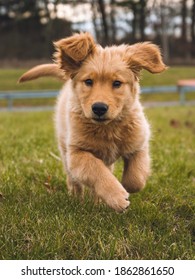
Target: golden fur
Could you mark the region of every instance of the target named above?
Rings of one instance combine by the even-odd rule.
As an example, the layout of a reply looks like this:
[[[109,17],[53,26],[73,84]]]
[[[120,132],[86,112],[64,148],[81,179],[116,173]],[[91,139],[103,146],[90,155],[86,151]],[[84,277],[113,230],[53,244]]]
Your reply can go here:
[[[149,147],[150,129],[139,100],[139,71],[145,69],[152,73],[160,73],[166,68],[162,60],[159,48],[155,45],[149,42],[130,45],[122,45],[103,48],[95,43],[92,37],[87,33],[81,33],[56,42],[55,64],[46,66],[38,66],[38,71],[34,68],[22,76],[20,81],[24,81],[48,74],[56,76],[66,81],[57,102],[55,117],[56,132],[61,156],[67,176],[67,187],[71,193],[82,195],[84,185],[89,186],[99,198],[116,211],[124,211],[129,205],[129,193],[136,192],[143,188],[150,173],[150,164]],[[124,169],[121,184],[112,173],[113,165],[121,156],[124,162]],[[96,103],[106,105],[107,111],[99,116],[92,108]]]

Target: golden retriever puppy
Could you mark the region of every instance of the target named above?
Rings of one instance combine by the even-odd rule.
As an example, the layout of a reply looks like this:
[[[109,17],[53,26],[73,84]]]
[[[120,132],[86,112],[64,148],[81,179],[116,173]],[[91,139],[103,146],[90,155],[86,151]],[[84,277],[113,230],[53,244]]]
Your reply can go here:
[[[117,211],[124,211],[129,205],[129,193],[140,191],[145,185],[150,172],[150,160],[149,149],[150,127],[144,115],[139,99],[139,74],[141,70],[145,69],[152,73],[161,73],[166,67],[162,61],[159,47],[149,42],[126,45],[114,46],[103,48],[95,43],[89,33],[80,33],[61,40],[55,43],[56,51],[54,64],[43,65],[35,67],[21,77],[20,82],[50,75],[64,79],[65,84],[58,98],[55,113],[55,122],[57,138],[62,161],[66,172],[68,190],[73,194],[83,195],[83,186],[87,186],[93,190],[97,197],[101,198],[106,204]],[[124,169],[121,184],[112,173],[113,165],[121,156],[124,162]]]

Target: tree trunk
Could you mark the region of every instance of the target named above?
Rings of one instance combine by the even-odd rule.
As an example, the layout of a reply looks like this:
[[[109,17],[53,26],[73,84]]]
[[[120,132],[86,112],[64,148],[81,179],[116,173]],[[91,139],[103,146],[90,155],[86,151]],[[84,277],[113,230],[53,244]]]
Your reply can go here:
[[[106,17],[105,6],[104,0],[98,0],[100,10],[102,18],[102,22],[104,34],[104,40],[103,44],[105,44],[106,45],[109,41],[108,30],[108,26]]]
[[[191,17],[191,46],[190,44],[191,50],[191,56],[194,57],[195,57],[195,0],[193,0],[192,6]]]
[[[91,6],[93,15],[92,18],[94,29],[97,42],[100,42],[100,37],[101,39],[100,32],[97,22],[98,15],[96,14],[98,14],[96,2],[97,1],[93,0],[91,2]]]
[[[140,0],[140,37],[141,41],[144,41],[145,39],[145,17],[146,13],[145,9],[146,5],[146,1],[144,0]]]
[[[167,6],[166,6],[163,4],[161,4],[161,23],[162,33],[161,31],[162,46],[163,52],[165,63],[168,63],[169,59],[169,51],[168,38],[167,29],[168,31],[167,17],[166,12]]]
[[[111,26],[111,33],[112,31],[111,36],[112,36],[111,38],[112,42],[110,43],[115,43],[116,41],[116,29],[115,14],[115,0],[111,0],[111,12],[110,16]]]
[[[193,0],[192,8],[192,12],[191,27],[191,38],[192,44],[195,44],[195,0]]]
[[[187,27],[186,23],[187,11],[187,0],[182,0],[182,8],[181,12],[182,20],[182,32],[181,37],[184,44],[185,45],[187,41]]]
[[[132,4],[133,15],[132,28],[132,36],[133,42],[136,42],[137,40],[137,6],[136,4]]]

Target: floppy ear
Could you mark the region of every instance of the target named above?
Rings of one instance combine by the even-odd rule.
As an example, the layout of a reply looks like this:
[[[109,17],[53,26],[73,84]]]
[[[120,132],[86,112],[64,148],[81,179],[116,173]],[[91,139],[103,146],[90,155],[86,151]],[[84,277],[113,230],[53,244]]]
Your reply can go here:
[[[138,43],[127,47],[125,55],[125,59],[131,70],[137,75],[139,74],[140,70],[144,69],[152,73],[159,73],[163,71],[167,68],[165,64],[163,63],[160,50],[158,46],[149,42],[145,42],[143,43]]]
[[[95,43],[93,39],[89,33],[79,33],[81,34],[76,34],[72,36],[65,39],[60,40],[54,43],[55,49],[56,47],[56,52],[54,55],[55,61],[59,66],[62,69],[72,78],[77,72],[82,63],[88,56],[90,54],[94,51],[95,47]]]

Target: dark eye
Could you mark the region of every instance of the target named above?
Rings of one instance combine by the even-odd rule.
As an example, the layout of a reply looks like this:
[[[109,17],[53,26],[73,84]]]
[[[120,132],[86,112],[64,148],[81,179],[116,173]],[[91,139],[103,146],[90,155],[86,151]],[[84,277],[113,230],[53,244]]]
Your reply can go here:
[[[112,85],[114,88],[119,88],[122,84],[122,82],[117,80],[113,82]]]
[[[90,88],[93,84],[93,80],[91,79],[86,79],[84,82],[86,86],[90,86]]]

